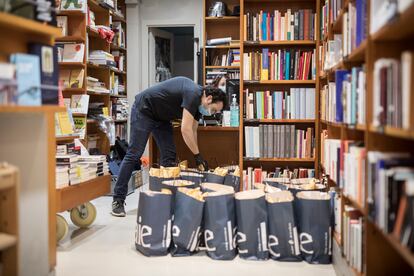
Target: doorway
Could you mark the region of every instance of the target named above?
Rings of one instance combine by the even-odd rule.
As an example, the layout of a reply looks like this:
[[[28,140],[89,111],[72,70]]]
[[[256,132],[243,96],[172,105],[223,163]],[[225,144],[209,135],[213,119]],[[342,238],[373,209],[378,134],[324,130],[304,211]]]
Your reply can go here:
[[[194,37],[194,26],[176,26],[172,27],[149,27],[149,84],[150,86],[173,77],[180,76],[185,76],[195,81],[195,69],[194,50],[196,47]]]

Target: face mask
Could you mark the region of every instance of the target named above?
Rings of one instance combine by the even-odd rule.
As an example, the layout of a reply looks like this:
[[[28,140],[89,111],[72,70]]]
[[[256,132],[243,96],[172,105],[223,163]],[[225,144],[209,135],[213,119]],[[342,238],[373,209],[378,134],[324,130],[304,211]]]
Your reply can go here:
[[[226,86],[224,85],[219,85],[218,88],[222,90],[224,92],[226,92]]]
[[[212,115],[210,109],[206,109],[203,105],[200,105],[199,108],[200,115],[201,114],[204,116],[210,116]]]

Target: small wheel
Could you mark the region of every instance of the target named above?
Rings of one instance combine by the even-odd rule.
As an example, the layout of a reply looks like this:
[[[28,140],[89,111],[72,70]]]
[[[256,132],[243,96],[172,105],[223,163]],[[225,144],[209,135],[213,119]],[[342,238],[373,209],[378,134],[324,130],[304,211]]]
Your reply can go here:
[[[65,218],[62,216],[58,214],[56,216],[56,228],[57,226],[56,235],[57,241],[59,242],[65,238],[67,236],[69,227],[67,222]]]
[[[70,212],[70,217],[73,223],[77,226],[81,228],[87,228],[95,221],[97,212],[95,207],[92,203],[88,202],[77,207],[72,209]]]

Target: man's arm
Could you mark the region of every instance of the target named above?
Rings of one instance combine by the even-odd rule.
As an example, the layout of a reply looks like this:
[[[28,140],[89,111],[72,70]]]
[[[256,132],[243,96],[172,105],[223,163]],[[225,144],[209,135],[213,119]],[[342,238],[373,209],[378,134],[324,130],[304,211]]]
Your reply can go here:
[[[197,142],[197,130],[198,124],[191,113],[186,109],[184,107],[183,112],[182,122],[181,129],[182,135],[185,142],[188,147],[194,155],[199,154],[199,150]],[[197,124],[197,126],[194,125]]]

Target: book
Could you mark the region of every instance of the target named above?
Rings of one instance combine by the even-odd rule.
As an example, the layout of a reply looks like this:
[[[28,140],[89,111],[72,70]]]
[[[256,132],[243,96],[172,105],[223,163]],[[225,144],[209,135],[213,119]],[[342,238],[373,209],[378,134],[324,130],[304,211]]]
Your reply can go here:
[[[59,75],[57,55],[57,49],[51,46],[37,43],[30,43],[29,46],[29,53],[35,55],[39,57],[39,66],[41,85],[41,94],[42,104],[47,104],[58,105],[58,83]]]
[[[75,116],[77,117],[73,117],[74,123],[74,131],[78,136],[79,134],[79,139],[83,140],[85,137],[86,132],[87,118],[84,116]]]
[[[10,62],[16,66],[17,93],[17,104],[20,105],[35,105],[33,106],[41,105],[42,101],[40,85],[41,85],[40,66],[40,61],[39,57],[35,55],[25,54],[12,54],[10,57]]]
[[[80,11],[84,13],[86,13],[87,9],[87,1],[85,0],[61,0],[60,5],[60,10],[63,11],[73,10],[74,11]]]
[[[10,11],[14,14],[20,16],[40,22],[50,24],[48,25],[56,26],[55,5],[55,0],[42,0],[41,3],[36,3],[41,1],[38,1],[15,0],[11,1],[6,1],[5,6],[6,4],[6,12]],[[2,1],[1,7],[5,1]]]
[[[84,60],[85,49],[85,45],[83,44],[78,44],[80,43],[76,44],[64,44],[63,52],[63,56],[62,61],[65,62],[78,62],[82,63]]]
[[[71,124],[71,120],[69,117],[69,116],[68,112],[57,112],[55,116],[55,126],[57,131],[56,132],[57,135],[64,135],[64,136],[73,134],[73,125]]]
[[[69,87],[72,88],[81,88],[83,87],[84,77],[84,69],[75,69],[71,71],[70,76]]]
[[[68,36],[68,17],[66,16],[56,16],[57,26],[57,27],[61,29],[62,35],[63,36]]]
[[[69,88],[70,86],[70,80],[71,70],[60,70],[59,81],[63,83],[62,84],[63,88]]]
[[[81,94],[83,95],[72,95],[71,100],[71,109],[73,113],[87,114],[88,113],[89,101],[90,96],[89,95],[85,95]]]

